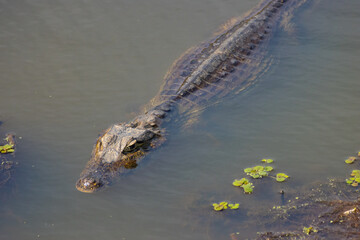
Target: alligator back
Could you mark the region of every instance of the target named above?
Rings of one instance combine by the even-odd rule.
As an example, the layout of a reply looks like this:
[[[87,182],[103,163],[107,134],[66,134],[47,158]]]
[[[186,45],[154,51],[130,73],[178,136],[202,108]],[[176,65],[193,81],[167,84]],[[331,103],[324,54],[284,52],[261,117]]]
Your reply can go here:
[[[189,49],[177,60],[173,64],[165,76],[163,86],[157,95],[151,102],[151,106],[154,107],[165,102],[170,102],[174,105],[177,105],[181,112],[196,108],[196,106],[205,106],[212,103],[230,93],[235,93],[245,89],[255,81],[271,64],[271,57],[264,58],[267,53],[267,47],[270,37],[277,25],[281,22],[281,18],[284,17],[282,21],[288,20],[293,10],[304,1],[298,0],[265,0],[243,17],[229,21],[217,35],[195,47]]]

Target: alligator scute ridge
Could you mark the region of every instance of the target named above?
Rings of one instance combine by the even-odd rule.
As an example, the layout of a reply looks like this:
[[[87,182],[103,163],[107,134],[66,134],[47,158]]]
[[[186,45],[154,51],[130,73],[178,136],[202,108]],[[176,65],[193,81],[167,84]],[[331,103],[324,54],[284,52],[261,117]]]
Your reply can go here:
[[[165,130],[161,126],[164,118],[169,116],[171,111],[175,108],[188,110],[196,106],[202,105],[214,98],[220,98],[239,89],[244,89],[249,86],[260,72],[264,70],[263,58],[266,44],[269,40],[275,24],[279,23],[282,15],[291,13],[303,0],[264,0],[256,7],[251,10],[244,18],[234,21],[223,29],[221,33],[197,47],[190,49],[174,63],[166,75],[164,83],[160,91],[150,103],[149,110],[127,123],[114,124],[103,133],[98,139],[93,150],[91,158],[82,172],[75,186],[80,191],[90,193],[97,191],[110,183],[111,179],[125,169],[135,168],[139,160],[152,148],[159,146],[165,139]]]

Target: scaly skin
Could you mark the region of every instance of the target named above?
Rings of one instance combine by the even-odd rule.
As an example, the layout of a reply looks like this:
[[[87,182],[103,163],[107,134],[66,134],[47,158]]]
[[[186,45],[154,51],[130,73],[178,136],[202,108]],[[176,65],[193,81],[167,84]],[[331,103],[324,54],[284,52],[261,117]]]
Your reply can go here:
[[[112,178],[124,169],[134,168],[139,160],[151,149],[159,145],[164,139],[164,131],[161,127],[162,118],[167,117],[170,110],[176,107],[179,112],[191,109],[196,105],[204,105],[210,100],[222,97],[237,90],[242,90],[251,85],[254,81],[265,69],[264,58],[266,50],[266,44],[270,38],[272,31],[283,15],[288,19],[291,13],[303,0],[265,0],[256,7],[242,19],[235,19],[229,24],[223,27],[222,31],[217,36],[195,48],[190,49],[174,63],[165,77],[165,83],[159,93],[151,102],[150,110],[126,124],[116,124],[107,129],[103,135],[98,139],[93,151],[92,156],[86,167],[81,174],[76,186],[79,191],[90,193],[94,192],[109,184]]]

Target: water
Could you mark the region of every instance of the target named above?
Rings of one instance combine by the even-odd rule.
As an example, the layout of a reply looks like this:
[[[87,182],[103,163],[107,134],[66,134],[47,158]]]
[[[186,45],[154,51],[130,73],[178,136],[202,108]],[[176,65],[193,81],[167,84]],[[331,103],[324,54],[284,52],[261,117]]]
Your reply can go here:
[[[243,236],[253,236],[262,226],[250,226],[244,230],[240,225],[247,222],[246,209],[260,203],[271,206],[281,201],[275,192],[281,188],[296,189],[332,177],[345,178],[351,168],[343,163],[344,158],[360,150],[359,71],[357,64],[360,59],[359,1],[349,1],[345,4],[334,0],[311,2],[295,15],[293,33],[279,31],[271,42],[269,55],[277,59],[271,69],[251,89],[207,109],[192,128],[177,130],[179,123],[170,124],[167,144],[149,155],[136,170],[121,179],[110,188],[97,194],[84,194],[77,191],[74,184],[90,156],[90,152],[98,134],[112,123],[126,121],[134,117],[141,107],[158,92],[164,74],[174,60],[189,47],[209,38],[216,29],[229,18],[241,15],[255,5],[255,1],[190,1],[172,2],[159,0],[139,1],[11,1],[2,0],[0,4],[0,67],[1,135],[8,131],[14,131],[21,137],[16,158],[19,163],[15,176],[13,193],[1,202],[0,239],[183,239],[228,239],[231,232],[242,231]],[[269,181],[258,187],[252,196],[245,196],[231,185],[232,179],[242,177],[242,169],[257,164],[262,157],[274,157],[276,168],[289,174],[292,179],[282,186]],[[210,203],[224,200],[241,202],[241,209],[234,214],[216,214],[211,211]]]

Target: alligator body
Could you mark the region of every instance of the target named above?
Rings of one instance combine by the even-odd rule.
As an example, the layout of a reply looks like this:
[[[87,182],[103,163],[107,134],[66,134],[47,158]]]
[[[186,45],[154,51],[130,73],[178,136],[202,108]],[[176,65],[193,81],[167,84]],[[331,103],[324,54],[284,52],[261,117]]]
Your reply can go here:
[[[134,168],[139,160],[151,149],[156,147],[164,141],[164,130],[161,126],[164,118],[168,118],[175,109],[184,112],[220,98],[230,93],[244,89],[251,85],[258,76],[269,66],[269,61],[264,60],[266,46],[276,26],[291,18],[291,12],[305,0],[264,0],[244,17],[240,19],[233,19],[212,39],[186,51],[171,67],[165,77],[164,85],[156,96],[151,102],[147,111],[128,123],[114,124],[99,137],[94,147],[91,158],[76,184],[76,188],[81,191],[91,193],[109,184],[112,178],[124,169]]]

